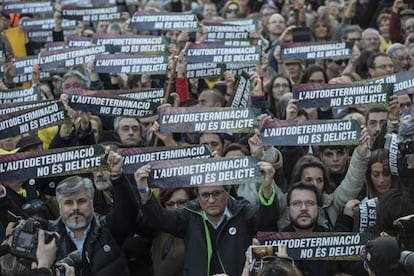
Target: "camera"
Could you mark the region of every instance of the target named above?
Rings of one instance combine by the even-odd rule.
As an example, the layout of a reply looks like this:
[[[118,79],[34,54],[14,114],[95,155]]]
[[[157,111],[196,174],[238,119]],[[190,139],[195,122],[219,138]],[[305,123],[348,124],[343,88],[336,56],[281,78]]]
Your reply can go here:
[[[15,230],[12,238],[12,242],[10,248],[10,252],[15,256],[24,264],[30,264],[37,260],[36,255],[37,246],[38,242],[38,232],[41,227],[40,222],[32,218],[28,218],[24,224],[17,226]],[[55,236],[45,231],[45,242],[49,243],[53,238]]]
[[[74,267],[75,271],[79,270],[81,268],[82,264],[82,255],[81,251],[77,250],[75,250],[67,255],[66,257],[60,260],[55,263],[54,267],[59,270],[61,276],[64,276],[65,270],[65,268],[63,264],[66,264],[70,266]]]
[[[414,140],[407,140],[409,141],[405,141],[398,143],[398,148],[401,154],[404,155],[414,153]]]
[[[413,237],[414,229],[414,214],[396,219],[393,223],[394,227],[396,227],[398,231],[398,239],[399,241],[405,249],[413,250],[413,244],[414,235]],[[400,255],[399,264],[400,268],[405,272],[410,274],[410,275],[414,274],[414,252],[406,250],[403,250]]]

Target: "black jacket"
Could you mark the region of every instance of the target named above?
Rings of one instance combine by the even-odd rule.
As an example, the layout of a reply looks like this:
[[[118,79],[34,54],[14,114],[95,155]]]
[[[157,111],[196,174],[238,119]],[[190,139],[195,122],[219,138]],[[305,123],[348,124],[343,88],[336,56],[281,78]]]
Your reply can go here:
[[[121,249],[123,243],[128,236],[133,230],[138,214],[138,206],[135,194],[132,189],[126,178],[124,176],[112,182],[114,197],[114,210],[105,216],[101,216],[95,213],[91,225],[89,232],[84,243],[82,255],[82,271],[77,275],[105,276],[120,275],[129,275],[126,259]],[[63,258],[76,249],[76,248],[65,228],[65,224],[59,219],[49,223],[49,230],[58,232],[61,236],[60,243],[58,248],[57,261]]]
[[[184,275],[210,275],[210,265],[213,243],[223,272],[229,275],[241,275],[245,259],[245,251],[251,245],[251,241],[256,232],[260,230],[277,231],[277,220],[279,216],[277,197],[276,196],[269,206],[254,206],[244,200],[236,200],[229,198],[227,206],[232,216],[226,219],[220,227],[216,240],[212,240],[210,232],[207,225],[208,222],[203,219],[203,212],[197,198],[191,201],[186,204],[183,209],[169,210],[162,208],[153,195],[141,208],[144,216],[144,220],[152,227],[160,231],[167,232],[184,239],[185,247]]]

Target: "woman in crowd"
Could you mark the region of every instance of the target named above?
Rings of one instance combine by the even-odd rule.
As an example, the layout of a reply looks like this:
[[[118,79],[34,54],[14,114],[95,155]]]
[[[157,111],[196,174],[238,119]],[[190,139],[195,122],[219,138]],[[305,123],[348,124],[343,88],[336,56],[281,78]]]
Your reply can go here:
[[[153,264],[153,269],[154,275],[182,275],[185,255],[184,240],[167,233],[161,232],[152,241],[152,245],[151,252]],[[170,209],[181,208],[190,200],[197,198],[192,188],[187,187],[185,188],[176,188],[162,189],[159,195],[159,200],[163,208]]]
[[[286,77],[282,75],[275,75],[268,84],[267,89],[268,98],[269,102],[269,110],[272,114],[275,117],[280,119],[281,117],[282,110],[278,109],[280,98],[281,100],[282,96],[292,91],[292,85],[289,79]]]
[[[366,198],[363,200],[374,198],[376,197],[380,199],[384,194],[393,188],[398,188],[398,179],[397,179],[391,175],[388,162],[388,157],[385,150],[380,148],[373,151],[367,166],[366,177]]]

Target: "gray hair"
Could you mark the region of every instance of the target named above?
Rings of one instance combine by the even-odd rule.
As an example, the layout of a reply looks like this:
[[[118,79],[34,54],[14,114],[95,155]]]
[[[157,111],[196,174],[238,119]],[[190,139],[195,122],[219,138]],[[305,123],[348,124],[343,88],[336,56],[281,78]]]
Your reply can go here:
[[[370,33],[375,33],[378,37],[379,39],[380,35],[379,31],[373,28],[368,28],[364,30],[361,35],[361,39],[365,39],[365,36]]]
[[[81,85],[83,89],[87,89],[89,85],[88,82],[87,78],[84,75],[78,71],[74,70],[71,70],[69,71],[63,75],[62,80],[62,85],[63,87],[63,83],[69,78],[72,77],[76,77],[81,81]]]
[[[113,124],[115,133],[116,132],[118,132],[120,123],[121,120],[126,118],[135,119],[139,124],[141,134],[142,132],[141,122],[138,118],[132,117],[124,117],[120,116],[115,118]]]
[[[349,25],[345,27],[342,32],[342,36],[341,36],[343,40],[345,40],[348,33],[359,32],[357,33],[362,34],[362,30],[360,26],[358,25]]]
[[[393,44],[388,48],[386,52],[390,57],[394,59],[394,58],[398,57],[396,55],[397,50],[406,50],[407,48],[406,46],[400,43],[395,43]]]
[[[70,196],[79,192],[83,189],[85,189],[89,197],[93,200],[94,196],[94,191],[95,191],[93,183],[91,179],[78,176],[71,176],[61,181],[58,185],[56,189],[56,198],[59,204],[61,200],[61,199],[66,196]]]

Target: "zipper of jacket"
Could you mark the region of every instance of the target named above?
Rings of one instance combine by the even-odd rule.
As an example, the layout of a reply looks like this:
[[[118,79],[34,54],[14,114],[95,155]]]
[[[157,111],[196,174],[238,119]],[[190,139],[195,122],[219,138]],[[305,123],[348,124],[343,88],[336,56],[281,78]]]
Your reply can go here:
[[[187,210],[196,214],[200,215],[201,219],[202,219],[205,233],[207,249],[207,276],[211,275],[210,274],[210,267],[212,255],[212,248],[211,237],[206,222],[203,217],[202,211],[199,212],[186,207],[183,207]]]

